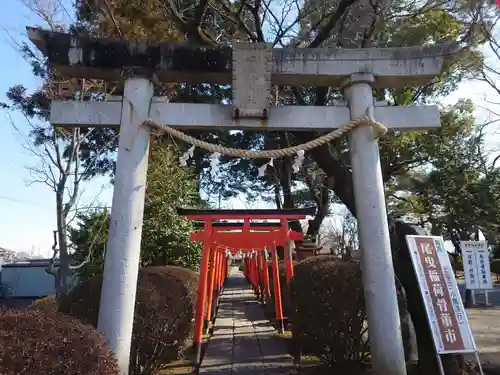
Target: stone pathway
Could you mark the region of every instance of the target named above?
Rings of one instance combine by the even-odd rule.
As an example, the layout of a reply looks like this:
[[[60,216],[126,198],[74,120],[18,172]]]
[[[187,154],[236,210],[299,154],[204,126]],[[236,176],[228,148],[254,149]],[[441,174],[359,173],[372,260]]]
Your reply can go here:
[[[296,374],[292,358],[288,353],[283,341],[277,334],[270,322],[265,318],[263,310],[241,272],[237,268],[233,268],[226,282],[226,286],[221,298],[213,333],[209,341],[200,367],[199,374],[222,375],[251,375],[264,374],[267,370],[272,375]]]

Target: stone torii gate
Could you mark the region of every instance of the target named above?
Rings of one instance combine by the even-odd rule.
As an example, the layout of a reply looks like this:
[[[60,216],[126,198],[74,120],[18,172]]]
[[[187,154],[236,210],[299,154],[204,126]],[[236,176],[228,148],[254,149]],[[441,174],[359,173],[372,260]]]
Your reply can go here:
[[[52,66],[65,76],[113,81],[125,80],[123,96],[102,102],[52,101],[50,120],[54,126],[120,127],[120,131],[108,247],[106,257],[98,329],[104,333],[123,373],[128,374],[128,368],[141,238],[150,130],[144,121],[166,124],[179,130],[198,128],[237,129],[267,131],[330,131],[344,126],[349,120],[367,116],[385,124],[389,129],[401,131],[437,127],[441,124],[437,106],[396,107],[374,102],[371,88],[393,88],[424,84],[440,73],[444,57],[454,51],[454,45],[436,45],[428,47],[355,49],[273,49],[266,45],[239,45],[221,49],[195,48],[184,45],[154,44],[120,41],[98,40],[28,28],[29,39],[47,56]],[[406,373],[399,319],[382,178],[377,140],[370,126],[359,126],[350,131],[349,138],[362,263],[363,279],[368,317],[373,369],[378,375],[402,375]],[[169,103],[163,98],[153,97],[153,80],[168,82],[233,84],[233,105]],[[343,91],[346,101],[323,107],[305,106],[269,107],[271,85],[300,85],[337,87]]]

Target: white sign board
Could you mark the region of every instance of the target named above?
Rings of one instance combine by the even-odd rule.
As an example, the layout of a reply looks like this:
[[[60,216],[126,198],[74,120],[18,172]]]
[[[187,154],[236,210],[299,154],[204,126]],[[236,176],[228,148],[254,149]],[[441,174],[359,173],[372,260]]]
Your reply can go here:
[[[489,252],[486,241],[461,241],[460,244],[462,255],[464,272],[465,278],[466,288],[472,290],[486,290],[493,289],[489,258]]]
[[[476,352],[475,344],[455,278],[448,254],[445,249],[442,237],[430,236],[413,236],[407,235],[406,239],[424,303],[432,334],[437,354],[465,353]]]

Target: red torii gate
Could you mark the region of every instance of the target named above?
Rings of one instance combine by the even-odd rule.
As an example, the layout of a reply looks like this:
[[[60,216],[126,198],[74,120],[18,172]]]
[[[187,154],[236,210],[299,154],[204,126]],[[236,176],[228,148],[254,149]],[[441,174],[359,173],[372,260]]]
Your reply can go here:
[[[288,220],[296,220],[305,219],[307,215],[314,215],[316,211],[314,207],[278,210],[274,209],[250,209],[238,210],[216,209],[177,209],[178,214],[190,220],[203,222],[194,224],[201,230],[191,233],[191,240],[203,243],[199,282],[198,286],[193,343],[196,353],[195,362],[198,366],[201,361],[201,349],[203,328],[212,318],[213,290],[217,290],[217,299],[220,294],[227,274],[227,261],[226,250],[233,252],[241,251],[247,255],[245,262],[245,275],[256,291],[257,295],[270,294],[269,277],[265,249],[271,250],[276,312],[276,317],[279,331],[283,331],[283,316],[281,302],[281,290],[279,280],[278,260],[276,246],[284,246],[287,284],[293,276],[293,267],[291,250],[287,245],[287,241],[304,239],[302,233],[290,231],[288,225]],[[251,222],[251,220],[279,220],[279,222]],[[243,222],[226,222],[226,220],[239,220]],[[264,280],[265,286],[261,288],[260,280]]]

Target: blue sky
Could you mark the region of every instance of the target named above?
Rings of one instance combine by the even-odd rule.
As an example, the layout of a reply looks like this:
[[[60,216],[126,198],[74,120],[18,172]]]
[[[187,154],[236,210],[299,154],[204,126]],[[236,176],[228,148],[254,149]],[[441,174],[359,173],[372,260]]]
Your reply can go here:
[[[39,251],[43,254],[47,254],[51,246],[51,234],[55,227],[55,201],[53,192],[46,186],[41,184],[30,184],[31,178],[25,167],[37,164],[39,160],[22,147],[23,138],[12,126],[11,119],[24,134],[29,131],[28,123],[20,114],[10,113],[11,118],[3,111],[0,115],[0,174],[3,182],[0,186],[0,246],[6,248],[18,251]],[[3,0],[2,5],[10,12],[0,12],[0,56],[2,56],[2,69],[0,73],[0,101],[6,101],[5,93],[10,86],[17,84],[23,84],[29,89],[34,89],[38,87],[39,83],[31,73],[30,67],[16,50],[10,38],[18,40],[26,40],[25,25],[39,25],[40,21],[35,15],[23,6],[19,0]],[[101,190],[101,185],[107,181],[101,180],[85,186],[81,202],[91,201]],[[99,200],[103,202],[109,202],[112,193],[109,188],[100,194]]]
[[[54,194],[46,185],[34,184],[29,185],[30,177],[26,167],[36,165],[39,161],[22,147],[23,141],[21,136],[13,129],[11,119],[22,132],[27,132],[29,127],[26,121],[21,115],[12,113],[11,118],[0,112],[0,174],[3,182],[0,186],[0,247],[21,251],[32,251],[49,256],[52,243],[52,232],[55,228],[55,203]],[[0,101],[6,101],[5,93],[10,86],[23,83],[29,90],[38,87],[39,83],[32,75],[29,66],[14,48],[10,39],[10,35],[17,40],[25,39],[25,25],[40,25],[40,20],[23,6],[19,0],[2,0],[3,7],[10,11],[0,12],[0,53],[2,59],[2,68],[0,72]],[[498,97],[487,86],[476,83],[464,83],[457,92],[444,100],[450,105],[462,97],[472,98],[474,102],[485,106],[484,98]],[[80,203],[83,205],[96,199],[103,204],[109,205],[111,201],[112,191],[105,179],[99,179],[84,186]],[[495,117],[483,109],[478,109],[477,115],[480,122],[490,120]],[[238,199],[228,203],[230,207],[244,207],[244,202]],[[490,147],[496,147],[499,140],[498,136],[493,136],[493,129]],[[500,113],[500,105],[496,111]],[[71,3],[66,0],[65,4]]]

